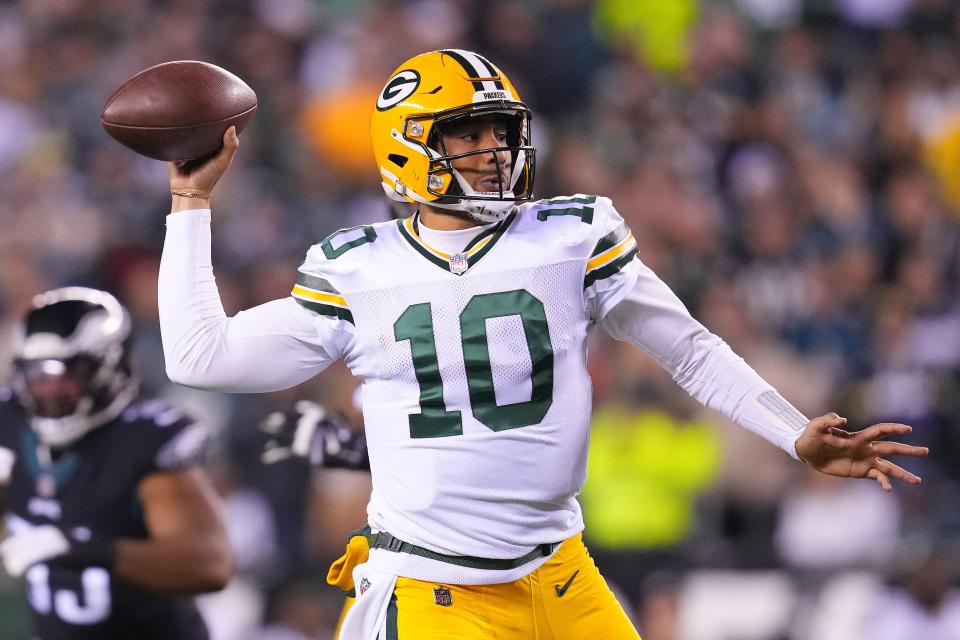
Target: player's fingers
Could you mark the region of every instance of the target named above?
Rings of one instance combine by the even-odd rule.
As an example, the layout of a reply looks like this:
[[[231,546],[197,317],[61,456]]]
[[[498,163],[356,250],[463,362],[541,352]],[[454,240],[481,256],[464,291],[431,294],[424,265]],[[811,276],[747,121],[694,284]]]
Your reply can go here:
[[[860,439],[874,440],[891,435],[900,435],[912,433],[912,426],[898,423],[879,423],[870,426],[855,434]]]
[[[872,444],[874,452],[879,455],[886,456],[895,455],[915,457],[927,456],[930,450],[926,447],[909,445],[897,442],[883,441],[879,441]]]
[[[847,420],[835,413],[832,412],[813,419],[810,424],[820,433],[827,434],[833,429],[841,427],[846,424]]]
[[[882,488],[886,491],[892,491],[892,486],[887,476],[876,468],[871,468],[868,472],[867,477],[879,483]]]
[[[836,427],[830,427],[828,430],[828,434],[844,440],[849,439],[851,436],[850,432],[840,428]]]
[[[913,485],[920,484],[922,480],[920,477],[895,464],[878,457],[875,468],[885,475]]]
[[[231,156],[232,156],[239,146],[239,138],[236,132],[235,126],[230,126],[225,132],[223,138],[223,151],[229,151]]]

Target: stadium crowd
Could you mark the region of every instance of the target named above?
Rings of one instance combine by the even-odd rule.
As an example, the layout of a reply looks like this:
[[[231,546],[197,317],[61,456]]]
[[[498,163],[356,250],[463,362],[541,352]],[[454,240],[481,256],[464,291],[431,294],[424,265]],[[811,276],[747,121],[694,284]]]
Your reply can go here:
[[[229,201],[216,201],[214,263],[228,312],[287,294],[306,249],[336,229],[390,217],[369,148],[368,117],[382,80],[400,62],[415,53],[449,46],[477,50],[498,61],[533,110],[539,197],[576,192],[609,195],[640,243],[640,255],[698,316],[803,411],[838,405],[853,426],[892,420],[914,425],[911,443],[931,446],[929,458],[906,463],[925,483],[886,494],[872,483],[836,480],[815,474],[688,399],[654,363],[597,331],[590,353],[596,416],[584,508],[590,547],[635,614],[645,640],[749,638],[960,638],[960,435],[960,11],[952,0],[531,0],[247,0],[21,0],[0,5],[0,334],[0,379],[6,372],[9,329],[36,292],[72,283],[109,289],[128,305],[137,326],[137,354],[149,388],[193,407],[221,433],[210,467],[219,483],[240,573],[227,590],[202,601],[218,639],[328,637],[341,600],[321,579],[347,532],[362,524],[369,481],[362,473],[310,470],[295,461],[262,466],[260,422],[300,398],[315,399],[359,422],[350,374],[338,368],[290,392],[256,396],[221,396],[172,387],[165,376],[157,322],[156,275],[169,196],[163,163],[142,158],[111,140],[97,122],[104,100],[131,74],[168,59],[202,59],[232,70],[256,90],[260,104],[230,174]],[[3,580],[3,619],[16,620],[18,590]]]

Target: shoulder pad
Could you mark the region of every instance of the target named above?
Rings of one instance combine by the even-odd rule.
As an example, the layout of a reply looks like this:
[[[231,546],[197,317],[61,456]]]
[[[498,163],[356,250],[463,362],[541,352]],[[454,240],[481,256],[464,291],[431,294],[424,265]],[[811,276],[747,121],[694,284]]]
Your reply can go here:
[[[536,215],[536,219],[542,222],[551,221],[555,222],[565,217],[570,217],[571,221],[578,220],[586,225],[594,225],[597,209],[606,206],[612,207],[611,201],[607,198],[593,195],[575,194],[576,195],[558,197],[536,201],[528,205],[530,211]]]
[[[395,227],[396,221],[389,220],[368,225],[361,225],[340,229],[332,233],[309,249],[305,260],[301,267],[308,270],[317,269],[334,277],[339,273],[347,273],[355,269],[358,264],[363,264],[376,245],[379,236]]]
[[[582,245],[581,252],[587,256],[593,256],[600,240],[612,233],[617,237],[629,232],[623,219],[609,198],[600,196],[577,194],[575,195],[542,200],[526,205],[524,214],[527,219],[527,224],[537,226],[537,232],[542,233],[541,229],[548,230],[552,237],[559,237],[564,244]]]
[[[146,425],[163,429],[178,425],[183,425],[193,422],[193,418],[183,410],[162,399],[155,398],[135,402],[125,409],[121,415],[122,420],[129,423],[146,423]]]
[[[588,287],[598,280],[603,280],[618,272],[631,262],[638,252],[638,245],[627,224],[608,198],[598,199],[595,223],[590,235],[588,245],[590,249],[585,275],[584,288]]]
[[[353,273],[371,260],[369,254],[378,238],[378,232],[382,233],[385,227],[394,225],[393,220],[373,225],[363,225],[338,230],[310,248],[304,261],[299,268],[291,294],[298,303],[317,314],[337,318],[353,323],[353,318],[344,294]]]
[[[577,194],[576,195],[560,197],[537,201],[528,205],[526,215],[530,219],[557,229],[567,229],[584,237],[597,235],[601,230],[615,226],[615,222],[622,223],[622,219],[609,198],[600,196]]]
[[[122,418],[135,433],[133,437],[142,443],[143,455],[151,457],[154,468],[161,471],[169,471],[181,469],[203,461],[209,445],[211,433],[205,425],[195,421],[193,417],[181,409],[162,399],[148,399],[134,403],[123,412]]]
[[[173,436],[169,438],[157,452],[154,462],[156,468],[162,471],[172,471],[203,463],[211,440],[210,430],[202,423],[191,423],[178,430]]]

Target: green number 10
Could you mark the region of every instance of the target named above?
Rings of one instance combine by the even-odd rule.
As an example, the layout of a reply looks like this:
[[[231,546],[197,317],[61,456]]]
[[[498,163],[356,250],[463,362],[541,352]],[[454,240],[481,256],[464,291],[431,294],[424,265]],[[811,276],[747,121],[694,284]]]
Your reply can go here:
[[[538,423],[544,418],[552,403],[554,357],[543,303],[524,289],[473,296],[460,315],[460,325],[470,400],[474,417],[490,429],[498,431],[522,427]],[[393,324],[396,341],[409,341],[414,368],[420,391],[420,413],[408,416],[411,438],[442,437],[463,434],[461,411],[446,409],[436,347],[431,303],[420,303],[408,307]],[[532,366],[532,393],[529,401],[497,406],[486,326],[487,319],[507,316],[520,316]]]

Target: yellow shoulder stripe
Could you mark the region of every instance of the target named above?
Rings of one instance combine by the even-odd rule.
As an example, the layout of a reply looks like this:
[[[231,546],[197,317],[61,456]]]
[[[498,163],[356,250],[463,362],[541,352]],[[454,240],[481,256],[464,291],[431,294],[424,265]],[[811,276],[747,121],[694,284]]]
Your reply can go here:
[[[636,246],[636,242],[631,231],[627,235],[620,243],[591,259],[587,264],[586,269],[586,273],[602,267],[612,262]]]
[[[292,295],[306,300],[348,308],[346,300],[341,296],[334,294],[316,291],[298,284],[293,287]]]

